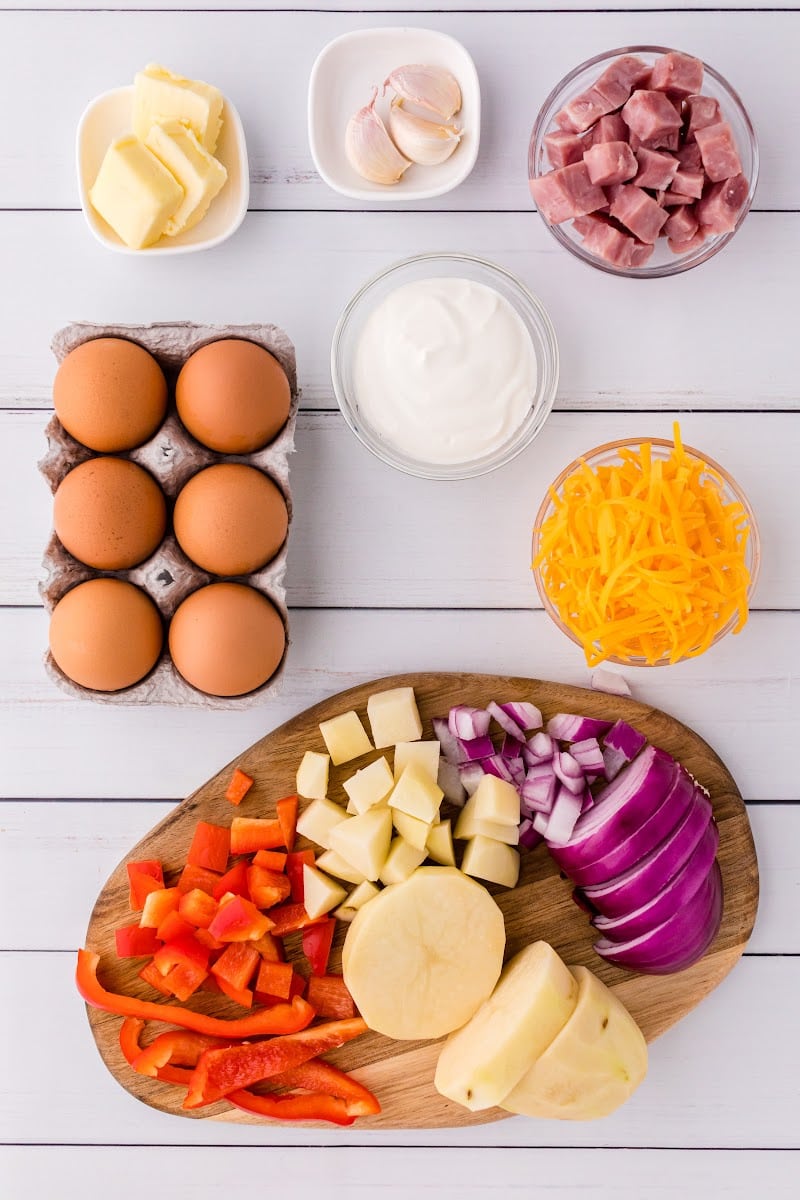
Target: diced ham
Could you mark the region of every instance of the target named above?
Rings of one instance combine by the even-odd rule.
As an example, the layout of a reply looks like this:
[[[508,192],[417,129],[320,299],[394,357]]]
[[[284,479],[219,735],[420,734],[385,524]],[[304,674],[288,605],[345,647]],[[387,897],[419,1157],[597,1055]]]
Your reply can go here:
[[[734,231],[739,214],[746,200],[748,192],[748,183],[744,176],[740,174],[732,178],[717,183],[695,204],[695,214],[701,227],[706,233],[714,235]]]
[[[678,160],[669,154],[652,150],[642,147],[635,152],[638,165],[638,172],[632,181],[639,187],[654,189],[665,189],[669,188],[679,166]]]
[[[578,135],[568,131],[559,130],[545,134],[544,143],[550,165],[555,168],[559,168],[580,161],[586,148],[586,142]]]
[[[645,266],[654,252],[655,248],[653,244],[644,243],[634,240],[631,255],[631,266],[637,268]]]
[[[583,156],[592,183],[602,186],[624,182],[636,175],[638,168],[637,160],[629,145],[624,141],[598,143],[588,149]]]
[[[668,245],[673,254],[685,254],[693,251],[699,248],[706,240],[706,235],[702,228],[692,238],[686,241],[676,241],[673,239],[668,239]]]
[[[591,144],[596,145],[603,142],[622,141],[628,141],[628,129],[624,121],[619,113],[613,113],[601,117],[590,131]]]
[[[556,115],[555,122],[562,129],[577,133],[584,132],[590,128],[599,118],[610,112],[617,106],[592,88],[570,100]]]
[[[643,61],[632,55],[623,55],[608,66],[594,84],[594,89],[610,103],[610,111],[621,107],[629,98],[633,90],[647,85],[652,71]]]
[[[667,92],[680,97],[685,97],[701,91],[704,70],[702,60],[676,51],[671,51],[656,59],[652,71],[649,87],[655,91]]]
[[[702,196],[705,177],[702,170],[695,172],[684,170],[679,170],[674,175],[671,186],[673,191],[698,199]]]
[[[659,203],[666,207],[672,207],[682,205],[691,205],[695,203],[696,197],[684,194],[674,190],[669,190],[662,195],[659,193]]]
[[[613,197],[610,214],[618,220],[642,242],[654,243],[667,219],[667,213],[641,188],[631,184],[623,184]]]
[[[631,263],[634,239],[620,231],[617,227],[602,218],[595,217],[589,225],[584,226],[583,245],[590,252],[617,266],[629,267]]]
[[[675,129],[656,136],[642,144],[651,149],[661,149],[673,153],[677,152],[680,144],[681,129]]]
[[[731,128],[728,122],[723,121],[696,131],[696,141],[701,153],[704,170],[712,182],[717,183],[741,174],[742,166]]]
[[[676,155],[680,171],[703,171],[702,161],[700,150],[695,141],[684,145],[678,148]]]
[[[607,204],[606,197],[602,189],[592,183],[585,162],[580,162],[557,169],[530,181],[530,190],[538,209],[551,224],[558,224],[568,219],[593,212]]]
[[[665,223],[663,233],[674,242],[686,241],[694,237],[698,230],[699,224],[692,206],[680,206],[674,210]]]
[[[713,96],[699,95],[689,95],[686,100],[686,105],[688,116],[687,141],[692,142],[697,131],[718,123],[723,120],[719,102]]]
[[[640,143],[648,148],[658,148],[670,140],[674,134],[675,144],[673,148],[677,149],[678,137],[682,124],[681,118],[667,97],[661,92],[653,90],[639,90],[634,93],[622,109],[622,116],[632,133],[636,135]]]

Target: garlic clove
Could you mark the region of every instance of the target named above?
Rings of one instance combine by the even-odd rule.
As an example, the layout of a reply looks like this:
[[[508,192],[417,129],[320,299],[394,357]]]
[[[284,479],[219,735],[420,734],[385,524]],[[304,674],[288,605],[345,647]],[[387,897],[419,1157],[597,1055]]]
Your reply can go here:
[[[394,69],[385,82],[384,87],[389,86],[404,100],[433,112],[447,120],[460,110],[462,101],[461,91],[458,83],[452,74],[443,68],[429,65],[411,64]]]
[[[349,162],[359,175],[373,183],[391,185],[397,182],[407,168],[411,165],[411,161],[402,155],[393,142],[375,107],[378,91],[375,87],[371,102],[355,114],[348,123],[345,135],[345,152]]]
[[[389,115],[389,128],[391,136],[399,150],[412,162],[423,165],[437,165],[449,158],[460,142],[462,132],[454,125],[445,125],[429,121],[404,109],[402,99],[396,97],[392,103]]]

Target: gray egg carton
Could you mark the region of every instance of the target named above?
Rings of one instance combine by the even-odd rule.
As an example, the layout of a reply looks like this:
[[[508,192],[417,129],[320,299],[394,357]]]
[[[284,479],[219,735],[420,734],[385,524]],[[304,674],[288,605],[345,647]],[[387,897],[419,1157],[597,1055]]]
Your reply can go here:
[[[57,332],[50,346],[59,364],[77,345],[101,337],[121,337],[142,345],[156,358],[166,375],[170,397],[166,419],[152,439],[136,449],[118,454],[144,467],[161,484],[170,508],[187,479],[206,467],[221,462],[242,462],[263,470],[276,482],[286,499],[291,530],[292,506],[289,485],[288,455],[293,451],[298,401],[295,350],[287,335],[274,325],[213,326],[182,322],[135,326],[74,323]],[[290,383],[291,403],[288,421],[275,440],[259,452],[238,456],[217,454],[196,442],[181,425],[175,409],[174,387],[178,372],[190,355],[206,344],[227,337],[246,339],[264,347],[281,363]],[[44,576],[38,587],[45,607],[50,613],[65,593],[79,583],[100,576],[119,578],[141,587],[156,604],[166,625],[179,605],[191,592],[218,578],[198,568],[182,553],[170,525],[163,541],[146,561],[128,570],[109,572],[92,569],[71,556],[53,532],[44,554]],[[239,709],[253,707],[271,698],[278,691],[286,656],[271,679],[257,690],[240,697],[214,697],[198,691],[182,678],[169,657],[166,634],[164,648],[157,664],[145,678],[133,686],[109,694],[84,688],[64,675],[48,650],[44,659],[47,674],[63,690],[76,697],[112,704],[155,704],[190,706],[207,709]],[[45,429],[49,449],[38,464],[53,493],[70,469],[98,454],[72,439],[55,414]],[[284,582],[289,536],[276,557],[261,570],[236,580],[254,586],[273,602],[289,634]]]

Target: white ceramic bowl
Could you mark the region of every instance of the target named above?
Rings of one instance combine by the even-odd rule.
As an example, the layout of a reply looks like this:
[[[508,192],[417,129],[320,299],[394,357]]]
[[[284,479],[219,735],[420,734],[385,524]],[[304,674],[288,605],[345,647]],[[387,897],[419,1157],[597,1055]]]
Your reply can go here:
[[[249,174],[247,150],[242,124],[235,107],[225,98],[222,116],[223,123],[215,155],[227,169],[228,179],[204,218],[194,227],[174,237],[163,237],[154,245],[138,250],[126,246],[114,231],[93,208],[88,197],[109,144],[115,139],[132,132],[133,84],[106,92],[90,102],[80,120],[77,133],[77,172],[82,211],[90,230],[97,240],[107,248],[121,253],[155,255],[182,254],[210,248],[219,244],[232,235],[242,222],[247,210],[249,198]]]
[[[480,86],[474,62],[465,48],[452,37],[430,29],[397,27],[359,30],[338,37],[325,46],[314,63],[309,81],[308,122],[310,150],[318,173],[333,190],[354,199],[391,203],[415,201],[439,196],[455,188],[469,175],[477,158],[480,136]],[[412,165],[395,185],[379,185],[363,179],[348,162],[344,147],[346,126],[351,116],[369,103],[374,86],[382,90],[383,82],[393,69],[408,64],[436,65],[450,70],[462,90],[462,108],[454,119],[464,131],[461,142],[449,159],[435,166]],[[379,95],[379,110],[383,116],[388,110],[388,100],[382,103]]]

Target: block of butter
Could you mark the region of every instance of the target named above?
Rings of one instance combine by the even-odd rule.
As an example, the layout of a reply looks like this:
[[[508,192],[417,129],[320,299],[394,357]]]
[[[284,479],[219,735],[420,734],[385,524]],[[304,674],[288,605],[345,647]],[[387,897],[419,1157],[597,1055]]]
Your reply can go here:
[[[159,122],[152,126],[145,140],[146,145],[184,188],[184,198],[174,215],[167,221],[164,231],[170,237],[194,226],[204,217],[212,201],[227,181],[227,172],[224,166],[203,148],[192,130],[176,119]]]
[[[179,76],[156,64],[151,64],[134,76],[133,131],[144,142],[153,125],[160,121],[175,119],[190,127],[203,147],[212,155],[215,150],[222,122],[223,95],[217,88],[201,81],[196,81]]]
[[[112,141],[105,155],[96,180],[89,193],[90,202],[103,219],[111,226],[126,245],[134,249],[141,249],[155,242],[162,234],[168,221],[173,218],[184,200],[184,188],[153,153],[135,137],[129,136]]]

